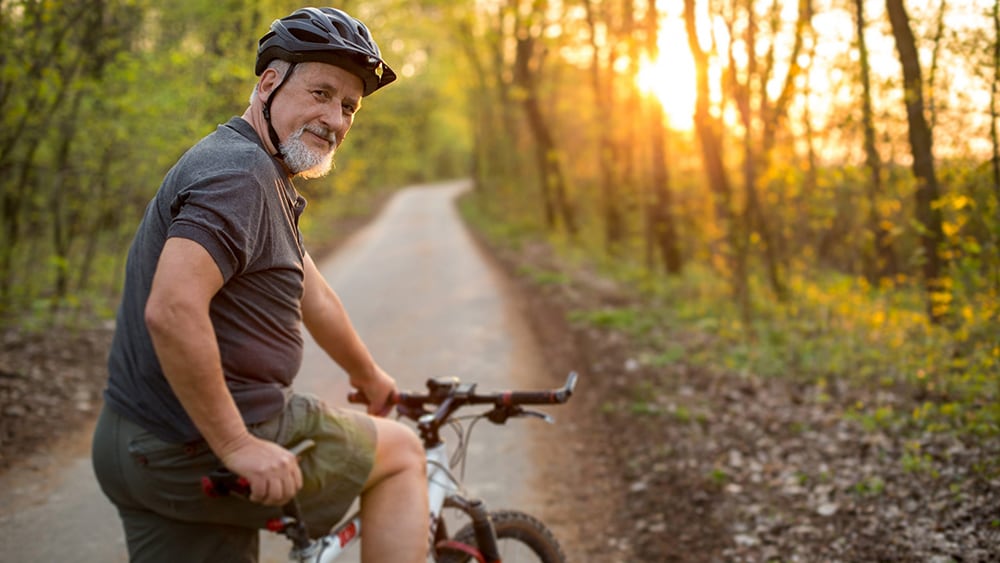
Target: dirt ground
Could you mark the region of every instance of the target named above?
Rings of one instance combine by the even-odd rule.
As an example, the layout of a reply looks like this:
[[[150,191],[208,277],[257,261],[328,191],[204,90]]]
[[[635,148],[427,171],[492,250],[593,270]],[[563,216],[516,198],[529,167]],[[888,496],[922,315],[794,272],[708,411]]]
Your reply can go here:
[[[1000,440],[971,445],[947,436],[905,435],[887,430],[867,430],[842,415],[860,400],[877,400],[908,413],[917,401],[883,389],[864,392],[834,383],[824,389],[793,382],[694,368],[680,360],[665,367],[652,367],[637,361],[646,354],[620,332],[567,323],[568,313],[612,306],[642,306],[610,283],[580,268],[562,263],[542,246],[495,254],[521,290],[522,308],[532,318],[541,346],[551,354],[556,374],[575,368],[582,376],[565,431],[558,454],[549,458],[570,461],[551,465],[552,511],[545,520],[575,529],[568,543],[576,561],[627,562],[800,561],[864,561],[977,562],[1000,561]],[[562,273],[569,283],[539,285],[516,273],[524,270]],[[662,340],[694,351],[699,345],[696,336],[665,330]]]
[[[558,532],[573,562],[819,561],[886,561],[977,562],[1000,561],[1000,443],[972,444],[941,436],[901,437],[884,430],[864,430],[841,415],[862,396],[834,384],[824,390],[742,374],[712,372],[687,366],[682,360],[661,368],[638,362],[643,353],[621,333],[568,323],[568,312],[629,303],[627,293],[579,268],[563,265],[542,246],[494,253],[515,284],[520,306],[529,318],[551,365],[555,385],[572,369],[582,376],[575,397],[559,414],[560,440],[546,453],[547,513],[541,516]],[[104,361],[111,334],[105,329],[53,331],[32,335],[12,330],[0,335],[0,472],[25,455],[40,452],[58,433],[77,428],[95,417],[105,376]],[[538,284],[518,274],[527,265],[536,271],[563,271],[570,283]],[[664,338],[691,350],[700,344],[689,335],[665,333]],[[880,400],[908,409],[909,397],[881,396]]]

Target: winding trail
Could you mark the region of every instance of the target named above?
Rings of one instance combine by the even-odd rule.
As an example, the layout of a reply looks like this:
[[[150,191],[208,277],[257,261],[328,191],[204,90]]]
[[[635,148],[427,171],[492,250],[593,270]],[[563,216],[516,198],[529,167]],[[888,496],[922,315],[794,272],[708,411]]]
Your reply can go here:
[[[452,202],[469,186],[465,181],[407,188],[396,194],[376,220],[343,245],[337,253],[319,264],[321,271],[342,298],[356,327],[381,365],[396,378],[402,389],[422,389],[427,377],[455,375],[466,381],[477,381],[482,389],[549,387],[525,320],[519,316],[502,275],[482,256],[459,219]],[[70,561],[102,563],[127,560],[117,515],[96,486],[89,460],[90,427],[0,478],[0,561]],[[485,499],[491,507],[514,507],[541,515],[545,509],[532,487],[539,477],[533,458],[536,440],[547,431],[542,424],[515,421],[502,428],[479,424],[470,451],[465,483],[472,493]],[[330,403],[342,405],[347,392],[346,377],[309,339],[297,388],[323,396]],[[263,562],[283,561],[288,543],[265,533],[261,548]]]

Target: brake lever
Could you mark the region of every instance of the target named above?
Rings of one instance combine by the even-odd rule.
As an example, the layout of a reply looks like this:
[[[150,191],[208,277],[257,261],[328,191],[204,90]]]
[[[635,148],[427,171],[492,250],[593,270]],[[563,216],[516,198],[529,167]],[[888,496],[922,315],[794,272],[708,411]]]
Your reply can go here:
[[[534,417],[539,418],[548,423],[554,423],[554,418],[543,412],[524,409],[522,406],[498,406],[483,415],[494,424],[504,424],[509,418],[516,417]]]
[[[556,421],[554,418],[546,413],[539,411],[526,410],[522,410],[521,416],[529,416],[538,418],[542,420],[547,423],[552,424]]]

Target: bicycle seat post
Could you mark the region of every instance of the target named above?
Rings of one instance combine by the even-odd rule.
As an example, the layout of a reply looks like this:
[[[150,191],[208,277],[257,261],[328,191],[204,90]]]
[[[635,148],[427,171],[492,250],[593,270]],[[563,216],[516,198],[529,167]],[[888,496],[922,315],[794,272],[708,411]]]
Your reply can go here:
[[[301,516],[301,510],[297,498],[293,498],[290,502],[283,506],[282,511],[290,520],[282,531],[283,534],[291,540],[295,549],[299,550],[303,550],[309,547],[311,543],[306,526]]]

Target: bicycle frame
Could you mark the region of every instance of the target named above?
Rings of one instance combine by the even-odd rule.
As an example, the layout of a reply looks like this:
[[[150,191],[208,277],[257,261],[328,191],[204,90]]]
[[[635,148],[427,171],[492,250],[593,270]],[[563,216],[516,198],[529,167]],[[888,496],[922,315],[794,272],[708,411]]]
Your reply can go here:
[[[468,499],[461,495],[461,483],[452,472],[447,442],[440,437],[440,430],[458,409],[472,405],[490,405],[492,410],[469,417],[475,419],[464,436],[460,432],[456,455],[464,463],[469,436],[476,420],[486,419],[495,424],[503,424],[511,417],[534,416],[551,422],[551,418],[543,413],[524,409],[521,405],[560,404],[568,400],[576,384],[577,374],[571,372],[564,386],[557,390],[477,393],[475,384],[463,384],[456,378],[431,379],[427,383],[429,394],[400,394],[393,397],[398,413],[417,422],[417,428],[425,451],[430,515],[428,561],[435,562],[442,554],[460,552],[482,563],[500,563],[496,531],[484,503],[477,499]],[[284,516],[267,522],[267,530],[287,536],[293,544],[289,554],[290,561],[302,563],[332,563],[360,538],[362,531],[361,516],[357,511],[326,535],[315,540],[309,539],[296,499],[283,507]],[[203,478],[204,491],[211,496],[224,496],[233,491],[244,495],[249,494],[249,483],[223,468]],[[446,506],[465,513],[471,521],[471,538],[468,525],[458,534],[475,545],[447,539],[442,513]],[[298,456],[315,444],[307,438],[289,449]],[[362,394],[352,393],[348,401],[362,403],[367,402]],[[424,410],[424,404],[437,406],[433,411]]]

